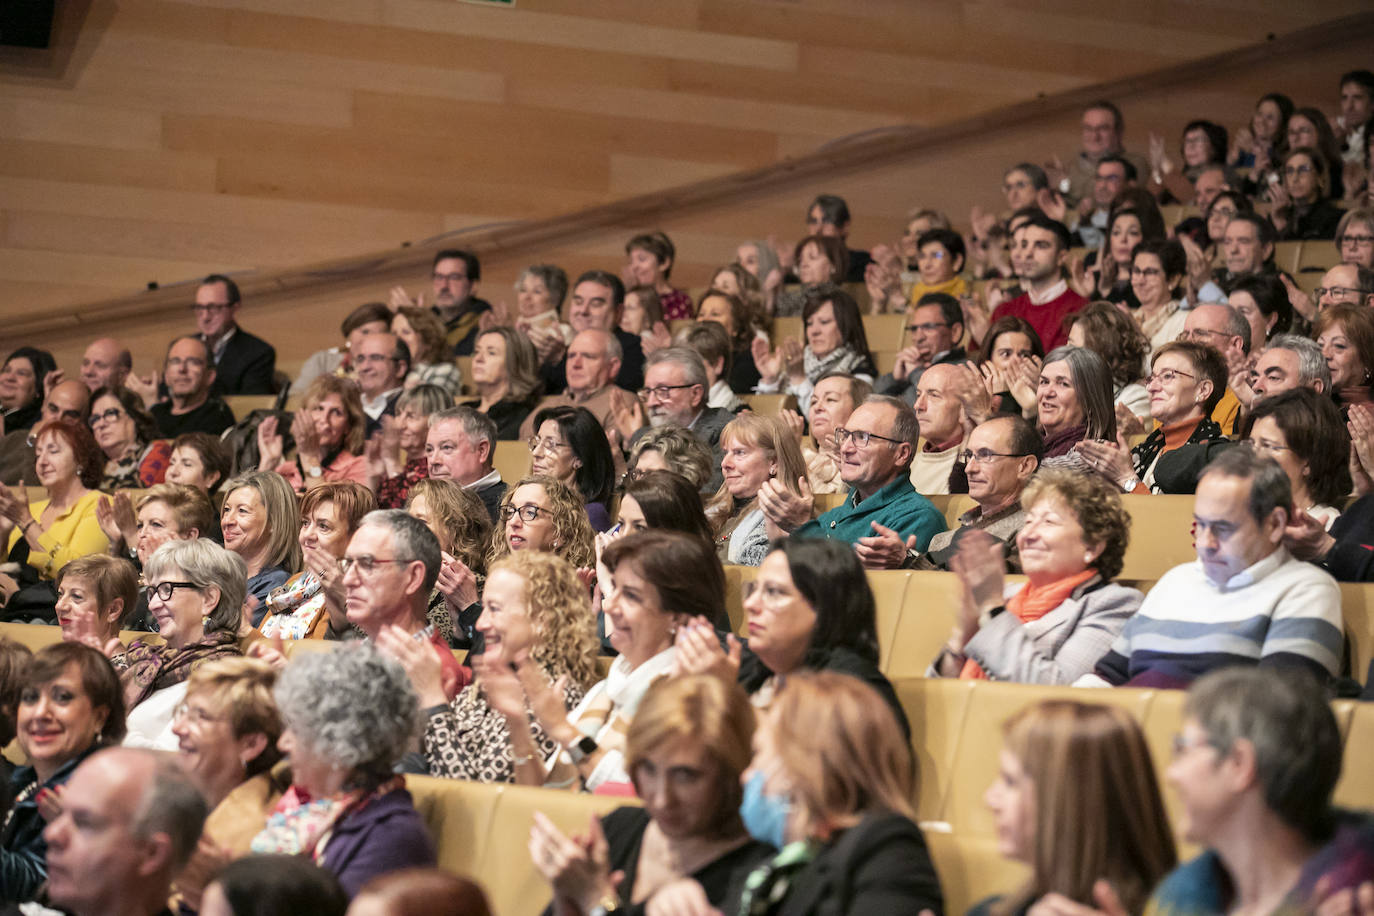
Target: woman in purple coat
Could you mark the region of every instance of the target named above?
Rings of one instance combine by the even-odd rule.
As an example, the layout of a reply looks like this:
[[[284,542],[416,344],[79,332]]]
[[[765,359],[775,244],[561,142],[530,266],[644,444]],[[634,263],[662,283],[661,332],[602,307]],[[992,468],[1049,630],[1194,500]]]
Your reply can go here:
[[[278,745],[291,761],[292,783],[252,845],[253,852],[307,855],[337,878],[351,899],[372,877],[403,868],[435,865],[433,842],[402,781],[393,771],[419,729],[418,700],[402,667],[367,644],[351,642],[330,652],[299,655],[286,667],[274,691],[285,727]]]

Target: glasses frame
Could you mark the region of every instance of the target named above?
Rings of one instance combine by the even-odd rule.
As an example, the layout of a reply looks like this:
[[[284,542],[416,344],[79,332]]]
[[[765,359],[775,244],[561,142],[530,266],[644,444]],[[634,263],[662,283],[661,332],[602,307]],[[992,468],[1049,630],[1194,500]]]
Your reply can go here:
[[[346,575],[352,567],[358,566],[360,575],[369,575],[376,571],[376,567],[380,564],[404,564],[415,562],[415,558],[401,558],[397,557],[386,559],[373,557],[369,555],[353,557],[346,556],[339,558],[338,563],[341,573]]]
[[[190,589],[199,590],[203,587],[189,581],[164,581],[153,585],[146,585],[149,599],[156,597],[164,603],[170,601],[178,589]]]
[[[528,524],[536,521],[541,513],[548,515],[552,522],[553,516],[552,511],[538,506],[530,505],[518,506],[507,505],[501,507],[499,511],[500,518],[502,523],[507,522],[518,513],[524,523]]]
[[[895,447],[904,443],[903,441],[869,432],[860,430],[851,430],[841,427],[834,429],[833,437],[837,448],[843,447],[846,439],[853,438],[857,449],[865,449],[869,446],[870,440],[877,439],[888,443]]]

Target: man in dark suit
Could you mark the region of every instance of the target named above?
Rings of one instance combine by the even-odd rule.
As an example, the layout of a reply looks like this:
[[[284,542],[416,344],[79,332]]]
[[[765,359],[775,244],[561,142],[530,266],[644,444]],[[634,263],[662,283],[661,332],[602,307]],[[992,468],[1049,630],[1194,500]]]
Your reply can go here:
[[[425,450],[428,477],[437,479],[450,478],[478,496],[486,507],[494,524],[498,521],[500,503],[508,487],[493,463],[497,432],[495,423],[486,415],[466,406],[456,406],[431,413]]]
[[[200,339],[204,341],[211,352],[216,377],[212,391],[215,396],[272,394],[275,368],[275,350],[270,344],[238,327],[236,320],[241,304],[240,292],[233,280],[218,274],[205,277],[197,290],[193,310],[196,316]]]

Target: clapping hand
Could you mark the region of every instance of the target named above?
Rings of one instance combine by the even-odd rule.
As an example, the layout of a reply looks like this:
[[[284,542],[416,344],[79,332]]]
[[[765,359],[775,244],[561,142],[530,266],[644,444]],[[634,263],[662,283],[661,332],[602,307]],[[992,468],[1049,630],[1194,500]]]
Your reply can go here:
[[[1037,404],[1037,394],[1043,360],[1039,357],[1032,355],[1025,357],[1017,357],[1008,379],[1010,393],[1024,411],[1033,410]]]
[[[1123,403],[1116,403],[1115,408],[1119,437],[1129,437],[1143,434],[1147,431],[1141,418]]]
[[[913,534],[903,540],[898,532],[873,521],[871,525],[874,535],[859,538],[855,546],[856,553],[865,569],[895,569],[900,567],[908,552],[917,549],[918,541],[917,536]]]
[[[612,420],[623,441],[628,442],[637,430],[648,424],[648,418],[643,404],[636,395],[617,388],[612,388],[610,392],[610,409]]]
[[[463,561],[446,552],[441,552],[441,564],[435,586],[443,596],[447,607],[456,626],[459,613],[477,602],[478,596],[475,574]]]
[[[269,415],[260,422],[257,431],[257,439],[260,456],[258,470],[272,471],[281,463],[284,451],[283,439],[279,431],[279,418],[275,415]]]
[[[733,633],[726,636],[728,651],[722,647],[715,628],[703,618],[696,618],[679,627],[675,640],[676,652],[674,676],[690,674],[714,674],[731,683],[737,679],[742,653],[742,645]]]
[[[591,913],[604,898],[617,896],[617,887],[624,877],[621,871],[611,872],[608,847],[598,816],[592,814],[586,836],[569,838],[543,813],[535,812],[529,843],[529,852],[536,867],[553,887],[556,911],[561,903],[583,913]]]
[[[398,285],[389,290],[388,307],[394,312],[403,307],[411,307],[424,308],[424,294],[420,293],[413,300],[403,287]]]
[[[759,507],[764,513],[766,520],[777,528],[781,534],[792,531],[810,519],[814,508],[813,494],[806,477],[798,478],[798,493],[794,493],[774,477],[764,481],[758,492]]]
[[[303,465],[312,466],[320,466],[322,459],[322,448],[315,425],[306,410],[299,410],[294,415],[291,428],[292,434],[295,440],[297,454]]]
[[[960,644],[964,644],[977,632],[981,615],[1001,604],[1003,600],[1005,576],[1005,553],[1003,543],[985,531],[974,529],[960,535],[958,548],[950,562],[950,569],[959,576],[964,588],[964,599],[959,610]]]
[[[138,536],[136,515],[127,492],[117,491],[113,497],[101,496],[96,504],[96,512],[98,524],[112,544],[130,546],[135,544]]]
[[[449,702],[442,685],[442,669],[433,645],[427,640],[417,640],[399,626],[392,624],[382,628],[377,637],[376,644],[379,651],[397,660],[406,671],[418,696],[421,709]]]
[[[805,421],[799,412],[789,408],[780,412],[778,415],[790,432],[799,445],[804,437]]]

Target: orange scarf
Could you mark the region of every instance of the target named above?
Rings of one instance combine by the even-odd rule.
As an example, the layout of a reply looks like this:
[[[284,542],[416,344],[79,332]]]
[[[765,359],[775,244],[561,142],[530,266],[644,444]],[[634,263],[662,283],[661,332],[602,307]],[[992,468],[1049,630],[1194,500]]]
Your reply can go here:
[[[1024,624],[1037,620],[1061,605],[1080,586],[1098,575],[1095,569],[1089,568],[1078,574],[1038,587],[1029,582],[1006,602],[1006,613],[1011,613]],[[986,674],[975,660],[967,659],[960,673],[960,679],[988,679]]]

